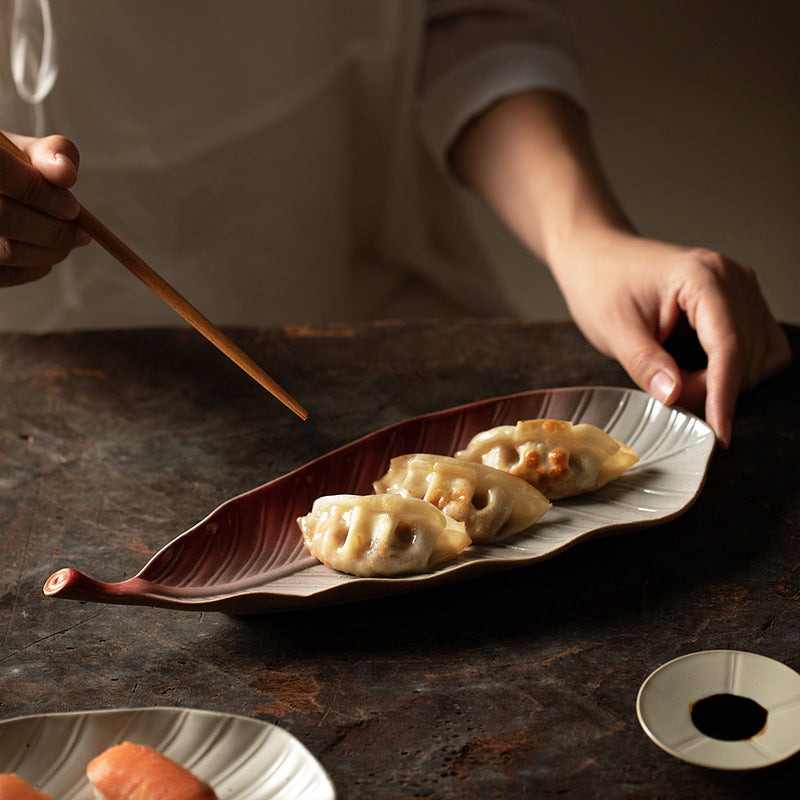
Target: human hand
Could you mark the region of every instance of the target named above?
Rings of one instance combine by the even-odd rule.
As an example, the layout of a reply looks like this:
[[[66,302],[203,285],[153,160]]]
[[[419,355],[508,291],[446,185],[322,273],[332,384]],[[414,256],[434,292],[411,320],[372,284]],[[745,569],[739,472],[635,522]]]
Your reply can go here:
[[[8,134],[9,138],[28,156],[30,163],[0,147],[0,286],[11,286],[29,282],[45,276],[53,265],[64,259],[74,247],[88,243],[91,239],[74,221],[81,209],[69,190],[77,180],[79,153],[74,144],[64,137],[55,135],[39,139]]]
[[[685,248],[646,239],[621,231],[607,232],[576,244],[571,252],[560,254],[567,260],[558,271],[561,287],[576,323],[597,349],[617,359],[637,385],[665,404],[678,403],[692,411],[702,412],[723,446],[729,444],[736,400],[740,392],[751,388],[789,365],[792,355],[786,335],[771,314],[752,270],[710,250]],[[667,338],[689,325],[706,355],[707,365],[680,365],[664,346]]]
[[[723,446],[729,443],[737,395],[787,366],[792,358],[788,339],[771,314],[752,270],[709,250],[684,248],[637,236],[606,180],[593,144],[586,115],[567,99],[553,92],[525,92],[499,101],[466,127],[450,151],[455,176],[478,191],[527,247],[549,266],[577,324],[596,348],[618,360],[637,385],[665,404],[679,403],[694,411],[702,412]],[[685,327],[691,328],[707,358],[701,366],[679,364],[664,346],[668,338]]]

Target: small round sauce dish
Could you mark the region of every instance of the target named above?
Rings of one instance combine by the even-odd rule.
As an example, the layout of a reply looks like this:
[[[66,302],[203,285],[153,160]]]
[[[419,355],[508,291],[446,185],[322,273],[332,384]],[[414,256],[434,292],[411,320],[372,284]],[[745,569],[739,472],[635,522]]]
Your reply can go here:
[[[780,762],[800,751],[800,674],[780,662],[754,653],[730,650],[710,650],[683,655],[659,667],[642,684],[637,697],[637,716],[645,732],[662,749],[676,757],[693,764],[723,770],[743,770],[760,768]]]

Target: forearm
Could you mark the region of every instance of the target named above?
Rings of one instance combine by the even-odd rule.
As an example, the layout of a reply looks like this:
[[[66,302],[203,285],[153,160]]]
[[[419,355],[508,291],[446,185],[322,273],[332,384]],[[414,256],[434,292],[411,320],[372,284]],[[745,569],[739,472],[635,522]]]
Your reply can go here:
[[[559,282],[570,249],[577,241],[616,232],[630,234],[632,229],[605,179],[591,140],[588,122],[584,113],[567,98],[548,91],[531,91],[499,101],[465,129],[451,150],[451,163],[458,178],[477,191],[527,247],[550,266]]]

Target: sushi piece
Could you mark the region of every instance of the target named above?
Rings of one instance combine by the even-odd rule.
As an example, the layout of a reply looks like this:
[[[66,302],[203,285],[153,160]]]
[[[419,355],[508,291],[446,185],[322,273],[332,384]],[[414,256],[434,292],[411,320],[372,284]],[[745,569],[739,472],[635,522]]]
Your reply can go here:
[[[0,800],[53,800],[50,796],[37,790],[25,781],[14,774],[0,774]]]
[[[124,741],[107,749],[87,764],[86,774],[95,791],[96,800],[217,800],[217,796],[210,786],[193,775],[186,769],[152,748]]]

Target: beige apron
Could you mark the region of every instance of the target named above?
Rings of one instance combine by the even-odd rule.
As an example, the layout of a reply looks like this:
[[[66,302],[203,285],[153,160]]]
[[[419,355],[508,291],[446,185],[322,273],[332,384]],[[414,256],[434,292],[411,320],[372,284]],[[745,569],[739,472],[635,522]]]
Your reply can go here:
[[[78,144],[82,161],[75,196],[215,323],[260,325],[452,314],[508,314],[511,308],[475,244],[442,155],[464,121],[502,94],[539,84],[580,96],[577,65],[556,36],[550,10],[535,3],[420,2],[416,0],[230,0],[215,3],[141,0],[0,0],[8,60],[0,74],[0,127],[29,134],[62,133]],[[174,312],[94,244],[77,251],[43,280],[0,292],[0,330],[37,330],[182,324]],[[526,15],[537,34],[498,33],[494,41],[479,41],[473,53],[463,53],[454,26],[440,25],[442,45],[424,76],[427,14],[433,9],[438,21],[498,7]]]

